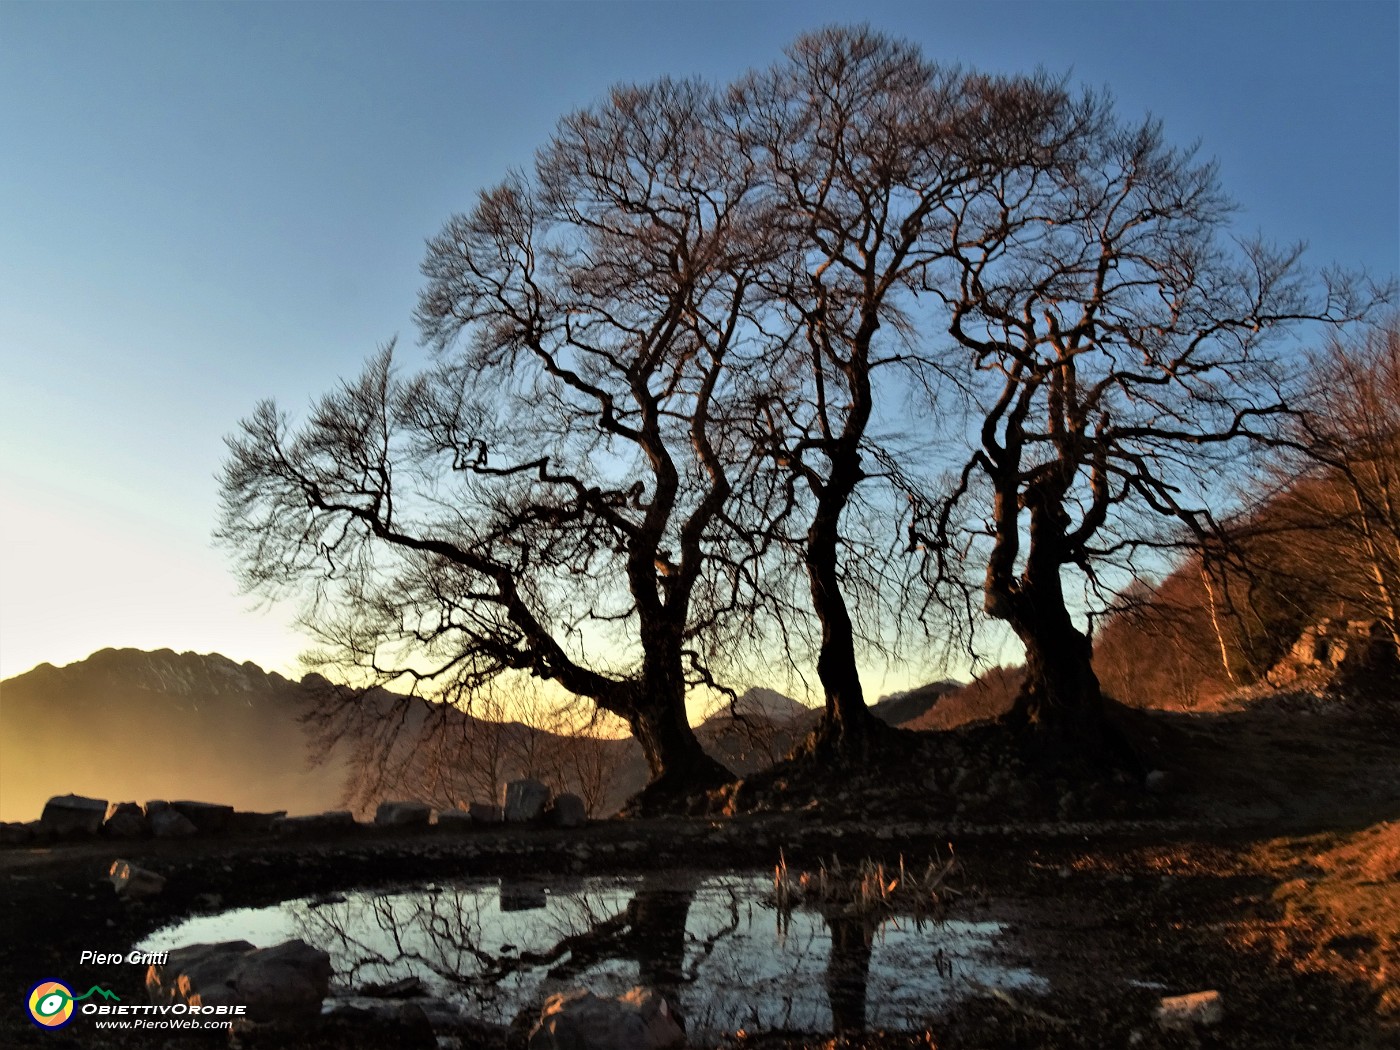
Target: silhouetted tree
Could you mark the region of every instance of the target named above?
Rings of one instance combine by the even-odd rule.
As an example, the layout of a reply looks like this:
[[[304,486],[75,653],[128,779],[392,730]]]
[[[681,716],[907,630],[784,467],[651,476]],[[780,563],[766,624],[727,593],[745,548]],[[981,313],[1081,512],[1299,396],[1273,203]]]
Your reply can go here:
[[[953,249],[949,221],[982,186],[1027,161],[1044,136],[1042,125],[1061,107],[1062,91],[1042,79],[992,79],[933,66],[915,46],[863,29],[833,28],[802,37],[789,49],[788,60],[752,83],[757,128],[791,253],[784,257],[790,269],[774,300],[792,332],[786,348],[792,362],[780,394],[766,405],[774,463],[794,479],[795,519],[807,523],[798,543],[821,633],[817,670],[827,706],[815,746],[853,754],[868,753],[871,737],[889,732],[867,709],[857,663],[858,631],[851,600],[863,601],[872,620],[900,613],[881,604],[882,588],[901,602],[904,576],[889,567],[898,544],[893,512],[876,497],[873,517],[884,517],[890,544],[854,545],[861,495],[874,481],[889,496],[897,451],[877,417],[877,401],[888,411],[899,396],[899,383],[929,367],[940,380],[939,364],[921,353],[907,307],[937,261]]]
[[[686,720],[686,688],[714,681],[707,657],[740,639],[752,620],[737,605],[746,554],[739,523],[756,512],[755,457],[732,415],[752,416],[750,295],[769,250],[762,234],[769,224],[751,156],[734,146],[742,117],[731,98],[698,84],[665,81],[615,90],[606,102],[566,118],[537,160],[533,182],[518,175],[482,194],[473,212],[452,218],[429,246],[418,318],[437,365],[408,379],[396,375],[389,350],[374,359],[361,377],[322,399],[297,430],[271,402],[261,405],[230,444],[221,535],[239,556],[243,581],[258,591],[303,586],[312,597],[306,620],[326,643],[326,659],[384,684],[398,679],[468,707],[473,692],[502,675],[524,674],[551,681],[624,720],[644,749],[652,774],[644,806],[728,780],[730,774],[703,751]]]
[[[928,549],[941,588],[961,586],[952,553],[979,550],[986,564],[981,587],[985,614],[1007,623],[1026,649],[1026,678],[1009,719],[1044,758],[1057,765],[1097,764],[1121,755],[1108,729],[1089,636],[1075,620],[1064,574],[1077,569],[1091,605],[1120,587],[1143,554],[1219,536],[1218,513],[1230,501],[1229,483],[1250,448],[1276,440],[1296,404],[1276,335],[1303,320],[1340,323],[1360,316],[1372,302],[1358,286],[1336,277],[1314,280],[1300,267],[1299,252],[1228,239],[1229,210],[1212,166],[1166,144],[1157,123],[1124,124],[1105,101],[1088,96],[1066,103],[1059,126],[1035,164],[1008,169],[949,218],[952,252],[927,287],[948,310],[948,332],[972,364],[968,382],[975,408],[973,448],[947,494],[924,505],[912,537]],[[1176,526],[1170,535],[1152,523],[1156,518]]]

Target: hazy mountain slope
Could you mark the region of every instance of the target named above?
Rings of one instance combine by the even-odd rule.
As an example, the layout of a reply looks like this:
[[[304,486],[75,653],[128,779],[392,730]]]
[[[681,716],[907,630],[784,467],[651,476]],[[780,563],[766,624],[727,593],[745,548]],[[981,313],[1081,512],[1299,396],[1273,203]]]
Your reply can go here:
[[[244,809],[284,809],[303,813],[332,807],[341,795],[345,769],[338,762],[313,770],[308,768],[305,731],[298,721],[306,702],[301,686],[250,664],[239,665],[219,655],[108,649],[63,668],[46,664],[0,683],[0,819],[19,820],[36,818],[48,796],[71,792],[115,800],[193,798],[230,803]]]
[[[72,792],[116,801],[185,798],[227,803],[243,809],[313,812],[341,806],[346,798],[363,816],[382,798],[418,798],[441,807],[493,799],[504,781],[522,775],[535,775],[555,788],[580,792],[598,816],[613,812],[647,783],[648,769],[639,747],[630,739],[561,737],[511,721],[494,722],[380,691],[363,698],[352,731],[322,766],[310,767],[312,735],[300,720],[317,697],[326,697],[328,684],[312,675],[302,684],[219,655],[108,649],[62,668],[46,664],[0,683],[0,820],[35,819],[50,796]],[[696,729],[703,745],[740,775],[766,767],[786,754],[816,723],[820,714],[773,690],[754,687],[739,700],[742,722],[723,709]]]

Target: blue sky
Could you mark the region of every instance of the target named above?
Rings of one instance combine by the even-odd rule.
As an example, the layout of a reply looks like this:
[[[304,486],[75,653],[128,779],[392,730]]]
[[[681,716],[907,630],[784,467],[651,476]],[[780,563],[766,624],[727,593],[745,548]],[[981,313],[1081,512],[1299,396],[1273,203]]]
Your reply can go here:
[[[943,3],[193,4],[33,4],[0,2],[0,677],[46,661],[65,664],[108,644],[214,651],[288,671],[300,646],[287,609],[253,610],[210,542],[223,437],[264,396],[300,408],[392,336],[417,346],[411,321],[424,240],[511,168],[527,166],[562,114],[599,98],[612,83],[672,74],[723,80],[774,60],[797,33],[828,23],[861,21],[919,43],[931,59],[999,71],[1049,70],[1115,93],[1121,113],[1159,115],[1171,139],[1219,159],[1223,184],[1241,203],[1240,231],[1310,243],[1309,259],[1391,274],[1400,268],[1400,4],[1387,3]]]

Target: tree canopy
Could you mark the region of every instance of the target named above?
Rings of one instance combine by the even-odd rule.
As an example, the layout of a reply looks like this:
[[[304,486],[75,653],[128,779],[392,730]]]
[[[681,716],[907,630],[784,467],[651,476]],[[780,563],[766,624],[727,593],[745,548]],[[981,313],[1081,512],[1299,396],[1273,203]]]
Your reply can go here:
[[[1364,316],[1377,298],[1356,281],[1311,275],[1295,250],[1233,240],[1216,169],[1168,143],[1156,122],[1120,120],[1107,100],[1042,76],[994,77],[933,65],[912,46],[864,29],[833,29],[803,36],[776,65],[724,87],[668,79],[615,89],[603,102],[565,117],[529,172],[512,174],[429,241],[417,318],[432,362],[402,373],[389,347],[297,424],[268,402],[230,439],[221,530],[250,588],[300,590],[330,660],[461,703],[506,675],[542,678],[624,719],[648,755],[657,805],[728,777],[698,744],[685,716],[689,689],[726,688],[743,652],[773,661],[811,622],[825,710],[820,746],[870,758],[873,728],[860,681],[860,602],[877,618],[921,606],[1007,622],[1026,648],[1028,671],[1011,724],[1071,752],[1102,756],[1102,709],[1089,638],[1064,587],[1067,570],[1105,590],[1144,553],[1216,533],[1219,492],[1204,474],[1249,447],[1277,442],[1300,407],[1278,335],[1306,320],[1339,325]],[[902,413],[918,440],[899,443],[881,423]],[[1153,518],[1185,531],[1167,537]]]

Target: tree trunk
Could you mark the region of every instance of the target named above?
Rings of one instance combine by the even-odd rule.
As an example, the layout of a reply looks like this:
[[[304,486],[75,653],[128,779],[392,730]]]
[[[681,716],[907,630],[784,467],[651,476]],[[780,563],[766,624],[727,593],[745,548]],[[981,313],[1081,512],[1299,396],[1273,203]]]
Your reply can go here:
[[[839,908],[829,906],[823,909],[823,916],[830,931],[831,943],[825,982],[832,1013],[833,1030],[839,1033],[864,1031],[866,1026],[867,995],[873,931],[865,917],[843,914]]]
[[[734,774],[705,752],[688,721],[685,707],[683,686],[649,690],[644,679],[638,685],[627,721],[647,760],[651,777],[643,791],[628,803],[627,811],[639,815],[652,815],[674,811],[694,796],[733,781]]]
[[[814,609],[823,630],[817,668],[825,699],[825,713],[813,741],[813,750],[851,758],[867,759],[877,722],[865,703],[855,651],[852,621],[841,587],[838,563],[839,518],[861,474],[858,460],[853,453],[834,457],[831,476],[818,501],[817,509],[808,533],[805,557]]]
[[[1106,704],[1093,665],[1092,641],[1074,625],[1065,603],[1057,563],[1031,566],[1014,596],[1008,596],[1009,623],[1026,648],[1025,678],[1005,722],[1021,736],[1027,758],[1044,771],[1072,776],[1095,775],[1115,769],[1138,769],[1138,759],[1117,728],[1109,723]]]

